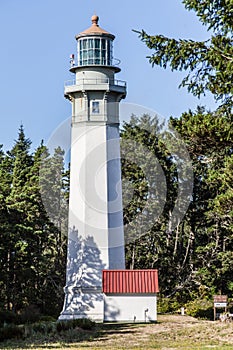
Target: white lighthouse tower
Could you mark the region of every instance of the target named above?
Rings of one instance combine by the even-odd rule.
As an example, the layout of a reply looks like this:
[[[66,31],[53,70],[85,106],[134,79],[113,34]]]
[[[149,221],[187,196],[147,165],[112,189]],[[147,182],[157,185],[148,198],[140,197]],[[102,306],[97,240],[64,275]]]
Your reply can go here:
[[[108,269],[125,269],[123,218],[119,134],[119,101],[126,96],[126,83],[115,79],[115,73],[119,72],[120,68],[114,65],[113,54],[113,44],[114,36],[98,26],[98,16],[94,15],[92,19],[92,26],[76,36],[77,44],[77,57],[71,56],[71,66],[70,71],[76,75],[74,81],[67,83],[65,87],[65,97],[71,101],[72,109],[71,154],[68,245],[66,282],[64,307],[59,319],[63,320],[77,318],[89,317],[95,320],[103,320],[102,271]]]

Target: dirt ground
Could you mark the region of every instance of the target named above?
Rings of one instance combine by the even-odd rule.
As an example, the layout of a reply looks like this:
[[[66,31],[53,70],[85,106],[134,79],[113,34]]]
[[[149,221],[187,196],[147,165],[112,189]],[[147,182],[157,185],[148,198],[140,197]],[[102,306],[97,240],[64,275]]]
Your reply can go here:
[[[106,331],[104,339],[98,341],[100,348],[102,345],[105,350],[109,347],[109,349],[153,349],[171,350],[180,348],[189,350],[192,349],[206,349],[210,348],[221,349],[226,348],[233,349],[233,323],[225,323],[218,321],[209,321],[199,320],[189,316],[171,315],[159,315],[157,324],[138,325],[134,327],[122,329],[116,333]]]
[[[182,349],[191,350],[195,349],[206,350],[213,349],[217,350],[226,349],[233,349],[233,322],[208,321],[196,319],[188,316],[172,315],[159,315],[157,323],[148,324],[126,323],[119,324],[117,323],[98,324],[94,330],[90,331],[86,331],[79,329],[75,329],[70,332],[68,330],[63,338],[55,338],[51,339],[42,338],[25,343],[9,344],[5,344],[2,348],[0,343],[0,349],[17,350],[25,349],[44,350],[49,349],[72,350],[81,350],[86,349],[97,350],[101,349],[106,350],[115,350],[119,349],[124,350],[145,350],[156,349],[167,350]]]

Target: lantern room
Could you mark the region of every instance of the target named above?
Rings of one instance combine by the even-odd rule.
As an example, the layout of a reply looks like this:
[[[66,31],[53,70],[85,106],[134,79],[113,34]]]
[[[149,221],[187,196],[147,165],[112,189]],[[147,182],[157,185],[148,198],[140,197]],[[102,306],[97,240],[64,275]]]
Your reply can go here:
[[[92,26],[86,30],[82,32],[76,36],[77,44],[77,66],[99,65],[106,66],[114,66],[113,59],[113,40],[116,37],[100,27],[98,23],[99,19],[97,15],[91,17],[92,22]],[[116,60],[116,64],[120,62]]]

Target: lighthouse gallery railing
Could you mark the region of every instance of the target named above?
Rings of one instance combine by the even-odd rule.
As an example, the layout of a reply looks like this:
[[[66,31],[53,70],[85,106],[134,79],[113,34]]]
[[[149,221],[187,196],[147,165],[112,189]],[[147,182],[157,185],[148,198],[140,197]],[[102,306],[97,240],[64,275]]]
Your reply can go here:
[[[126,87],[126,82],[121,80],[110,79],[106,78],[102,79],[97,78],[95,79],[88,79],[82,78],[84,79],[80,79],[74,80],[76,79],[66,81],[65,83],[65,87],[69,86],[78,85],[96,85],[107,84],[115,86]]]

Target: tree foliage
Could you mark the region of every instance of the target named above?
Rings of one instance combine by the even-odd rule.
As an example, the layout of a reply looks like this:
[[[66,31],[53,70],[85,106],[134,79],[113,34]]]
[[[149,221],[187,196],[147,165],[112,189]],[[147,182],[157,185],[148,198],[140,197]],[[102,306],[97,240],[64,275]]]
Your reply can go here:
[[[208,27],[208,29],[212,29],[217,32],[221,33],[225,35],[232,32],[233,23],[232,22],[233,6],[232,0],[183,0],[185,7],[189,10],[194,10],[200,19],[202,23]]]
[[[37,148],[34,154],[30,153],[31,140],[25,137],[23,126],[20,126],[18,137],[11,151],[0,153],[0,174],[1,178],[0,187],[0,266],[1,270],[0,283],[1,288],[0,295],[0,306],[16,312],[21,312],[29,306],[35,305],[42,313],[56,314],[60,311],[62,304],[65,273],[65,267],[66,220],[61,217],[68,217],[64,208],[62,214],[60,209],[65,201],[61,188],[63,181],[63,152],[58,148],[51,157],[43,143]],[[54,223],[46,210],[44,201],[48,196],[41,184],[45,178],[50,190],[56,187],[56,191],[60,191],[57,195],[60,207],[56,207],[53,212],[59,220]],[[41,166],[47,160],[47,169]],[[54,196],[52,199],[55,207]]]
[[[160,271],[161,292],[166,296],[175,294],[184,298],[193,298],[194,296],[211,295],[219,291],[231,295],[232,289],[231,276],[233,272],[232,267],[232,180],[232,156],[233,152],[232,143],[233,117],[232,119],[233,91],[232,85],[233,77],[233,0],[183,0],[186,9],[195,11],[202,24],[206,27],[210,34],[209,40],[203,41],[196,41],[184,39],[170,38],[160,34],[154,35],[147,34],[144,30],[137,32],[142,40],[152,52],[148,58],[152,66],[157,65],[165,68],[170,67],[172,71],[182,71],[187,73],[179,86],[185,87],[195,96],[200,97],[207,92],[211,92],[219,104],[215,112],[206,111],[203,107],[197,107],[197,111],[189,111],[183,114],[179,119],[171,118],[170,122],[185,142],[192,161],[194,176],[194,186],[189,208],[182,222],[178,224],[174,233],[175,241],[174,250],[172,248],[173,240],[169,240],[170,251],[165,249],[165,240],[161,245],[161,254],[158,258],[155,265]],[[162,265],[166,266],[170,279],[164,279],[165,272]],[[157,248],[161,241],[158,237],[155,244]],[[171,260],[172,250],[175,260]],[[163,229],[160,237],[164,235]]]
[[[199,97],[209,91],[212,93],[216,100],[221,102],[221,106],[228,110],[232,108],[233,100],[233,89],[232,85],[233,77],[233,23],[232,19],[233,15],[233,5],[232,0],[204,0],[183,0],[185,7],[189,10],[194,10],[201,21],[210,31],[210,38],[205,41],[196,41],[183,39],[169,38],[162,35],[149,35],[144,30],[138,32],[141,39],[153,52],[148,58],[151,65],[158,65],[164,68],[170,66],[171,70],[187,71],[187,74],[182,81],[180,87],[187,87],[188,91],[194,95]]]
[[[184,113],[180,119],[171,118],[170,122],[185,142],[189,154],[191,158],[194,175],[193,190],[189,205],[183,220],[177,220],[177,225],[170,230],[170,220],[179,191],[180,181],[177,157],[172,154],[161,136],[156,117],[144,116],[131,118],[130,122],[124,125],[121,134],[123,140],[132,139],[132,150],[127,143],[127,154],[124,153],[122,161],[122,176],[128,180],[128,185],[123,193],[127,200],[124,210],[126,249],[126,264],[128,268],[155,268],[159,269],[160,291],[165,296],[175,296],[179,301],[191,300],[195,297],[201,297],[205,290],[205,295],[210,297],[214,293],[221,292],[231,295],[231,276],[233,272],[232,257],[233,244],[232,227],[232,174],[232,122],[228,115],[220,116],[217,112],[213,113],[208,112],[199,107],[197,111]],[[150,181],[156,179],[157,171],[153,158],[158,160],[163,173],[164,184],[160,173],[158,182]],[[165,184],[166,188],[166,203],[160,198],[161,188]],[[164,207],[157,216],[157,205]],[[133,190],[131,194],[131,201],[127,198],[129,189]],[[154,176],[147,170],[151,166],[153,170]],[[151,197],[156,199],[155,203],[149,202]],[[138,220],[139,213],[143,217]],[[138,161],[143,158],[142,164]],[[150,210],[147,208],[148,201]]]

